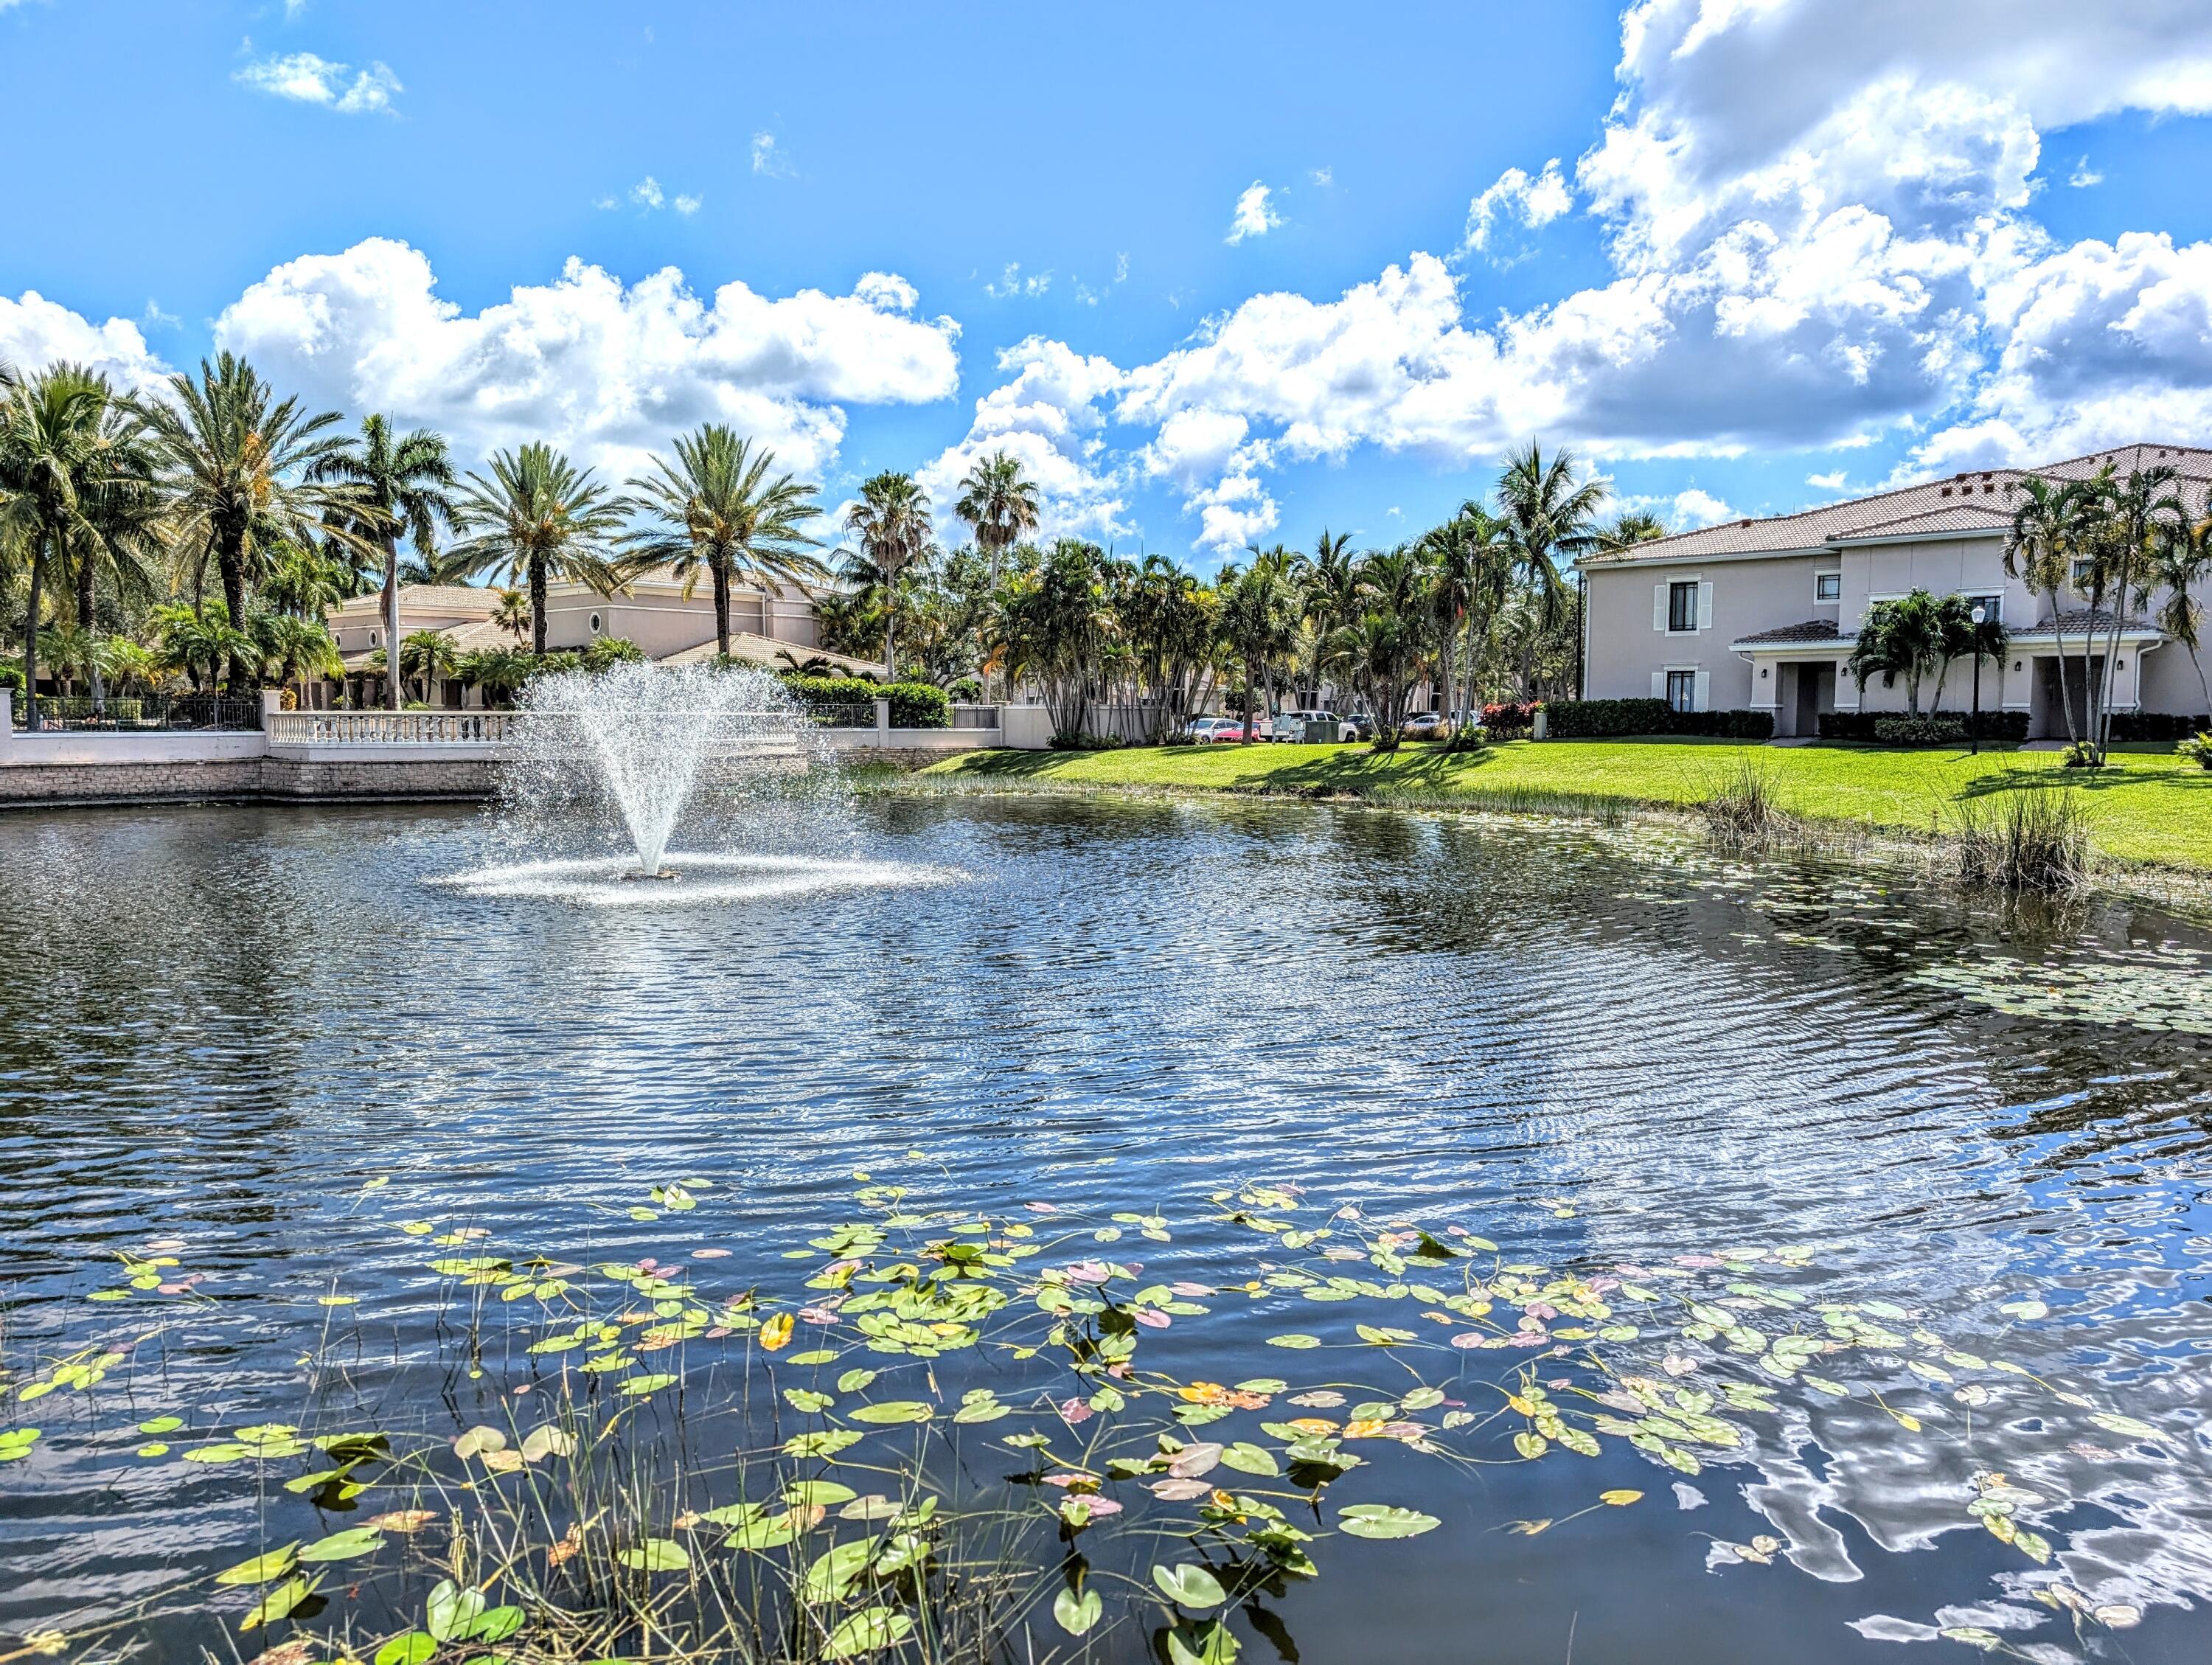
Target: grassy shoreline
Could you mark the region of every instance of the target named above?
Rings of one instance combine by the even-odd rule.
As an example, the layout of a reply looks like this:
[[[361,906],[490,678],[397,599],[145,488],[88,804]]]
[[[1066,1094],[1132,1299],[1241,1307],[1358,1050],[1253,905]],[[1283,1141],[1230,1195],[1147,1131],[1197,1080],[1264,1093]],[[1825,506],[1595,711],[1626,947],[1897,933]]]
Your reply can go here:
[[[2163,747],[2114,752],[2112,767],[2084,780],[2054,752],[1985,749],[1978,757],[1961,751],[1900,750],[1844,744],[1777,749],[1723,741],[1611,741],[1507,742],[1467,754],[1414,746],[1385,757],[1360,746],[1285,745],[1132,748],[1097,752],[976,751],[946,759],[923,770],[921,779],[943,785],[1002,789],[1168,791],[1355,799],[1406,806],[1574,813],[1689,811],[1711,798],[1747,761],[1770,776],[1781,809],[1813,826],[1863,835],[1924,837],[1954,821],[1963,805],[1992,808],[2013,793],[2067,791],[2081,811],[2098,854],[2113,862],[2202,879],[2212,878],[2212,775]]]

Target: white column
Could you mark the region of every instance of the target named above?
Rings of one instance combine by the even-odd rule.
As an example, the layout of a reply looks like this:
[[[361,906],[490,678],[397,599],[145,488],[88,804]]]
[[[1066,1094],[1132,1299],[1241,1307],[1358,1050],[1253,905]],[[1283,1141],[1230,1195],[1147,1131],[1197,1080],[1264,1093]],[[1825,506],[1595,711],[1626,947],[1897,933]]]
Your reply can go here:
[[[890,726],[890,702],[887,697],[878,697],[874,702],[875,725],[879,744],[888,745]]]

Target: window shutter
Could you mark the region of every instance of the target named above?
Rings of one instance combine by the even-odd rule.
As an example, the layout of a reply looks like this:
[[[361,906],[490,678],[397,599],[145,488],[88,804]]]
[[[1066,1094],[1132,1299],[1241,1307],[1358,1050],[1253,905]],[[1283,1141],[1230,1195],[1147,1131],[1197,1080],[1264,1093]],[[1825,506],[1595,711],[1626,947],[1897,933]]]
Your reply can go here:
[[[1712,621],[1713,586],[1710,580],[1698,582],[1697,605],[1698,608],[1697,628],[1701,632],[1711,629]],[[1701,704],[1699,709],[1705,708]]]
[[[1662,670],[1651,672],[1651,695],[1653,698],[1664,699],[1667,695],[1667,672]]]
[[[1695,672],[1694,679],[1692,708],[1695,712],[1705,712],[1710,709],[1710,672],[1701,669]]]
[[[1668,629],[1668,586],[1665,582],[1655,585],[1654,598],[1653,626],[1654,631],[1663,632]]]

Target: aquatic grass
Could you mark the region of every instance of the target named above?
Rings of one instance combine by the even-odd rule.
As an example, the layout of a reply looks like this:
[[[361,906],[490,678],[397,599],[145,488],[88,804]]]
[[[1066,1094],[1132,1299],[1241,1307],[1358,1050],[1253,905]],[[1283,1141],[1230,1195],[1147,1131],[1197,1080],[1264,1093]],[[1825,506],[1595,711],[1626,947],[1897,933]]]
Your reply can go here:
[[[1800,834],[1802,824],[1782,810],[1778,798],[1778,782],[1772,769],[1755,761],[1749,754],[1738,754],[1732,766],[1708,774],[1705,792],[1698,806],[1710,836],[1723,848],[1735,853],[1763,850]]]
[[[243,1638],[374,1665],[571,1665],[611,1658],[742,1662],[1073,1656],[1098,1644],[1192,1662],[1235,1657],[1233,1619],[1280,1627],[1278,1603],[1338,1565],[1338,1535],[1389,1543],[1439,1530],[1443,1516],[1418,1506],[1500,1464],[1595,1462],[1581,1508],[1499,1525],[1533,1537],[1644,1497],[1619,1480],[1630,1462],[1686,1477],[1782,1455],[1832,1407],[1877,1413],[1892,1437],[1942,1449],[1913,1458],[2033,1470],[2031,1450],[2006,1455],[2004,1429],[2026,1416],[2180,1451],[2153,1422],[1933,1328],[1920,1306],[1825,1270],[1809,1247],[1731,1245],[1655,1264],[1522,1260],[1461,1222],[1320,1206],[1286,1185],[1228,1184],[1187,1220],[1156,1206],[1105,1212],[1047,1199],[986,1211],[860,1176],[850,1218],[789,1249],[787,1277],[741,1281],[714,1259],[615,1261],[501,1245],[484,1226],[391,1217],[374,1229],[416,1259],[447,1395],[378,1403],[356,1307],[316,1306],[301,1357],[311,1384],[295,1419],[210,1427],[184,1401],[144,1466],[199,1463],[262,1498],[263,1530],[134,1615],[222,1615]],[[156,1405],[173,1392],[136,1354],[181,1304],[210,1319],[215,1303],[150,1245],[76,1312],[100,1330],[5,1363],[15,1462],[35,1462],[46,1443],[21,1412],[58,1393],[94,1414],[119,1380]],[[1961,1524],[1987,1528],[2027,1567],[2051,1568],[2072,1498],[2060,1476],[2037,1474],[2033,1492],[1985,1484],[1961,1500]],[[691,1176],[661,1182],[619,1212],[639,1224],[696,1226],[714,1188]],[[1202,1374],[1152,1363],[1158,1346],[1204,1344],[1225,1309],[1270,1313],[1264,1340],[1201,1346]],[[2049,1316],[2038,1291],[1991,1294],[1988,1334]],[[2135,1609],[2083,1595],[2069,1612],[2120,1629]],[[63,1636],[63,1653],[118,1633],[113,1617]],[[1771,1565],[1781,1544],[1723,1544],[1742,1565]],[[372,1181],[359,1206],[386,1213],[389,1194]]]
[[[2094,870],[2088,827],[2072,791],[2014,793],[1988,806],[1969,799],[1957,805],[1940,845],[1944,871],[1960,884],[2005,890],[2061,895],[2086,888]]]

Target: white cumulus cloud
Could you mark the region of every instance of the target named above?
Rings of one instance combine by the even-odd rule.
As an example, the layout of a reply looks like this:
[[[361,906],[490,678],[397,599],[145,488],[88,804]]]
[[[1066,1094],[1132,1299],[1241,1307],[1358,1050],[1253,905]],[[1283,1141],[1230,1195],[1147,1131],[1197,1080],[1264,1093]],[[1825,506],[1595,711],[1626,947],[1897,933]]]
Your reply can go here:
[[[339,253],[295,258],[250,286],[216,321],[216,344],[247,355],[267,378],[320,407],[390,412],[397,420],[443,428],[465,459],[527,440],[550,439],[611,471],[625,471],[674,434],[706,419],[729,422],[772,445],[787,466],[817,471],[832,459],[845,432],[844,404],[923,404],[950,397],[957,381],[954,325],[917,318],[914,288],[893,274],[869,273],[842,297],[811,289],[775,300],[733,281],[702,298],[671,267],[628,285],[603,269],[572,258],[553,283],[515,286],[507,300],[471,314],[439,295],[428,258],[406,243],[374,237]]]
[[[1510,168],[1470,203],[1465,239],[1466,247],[1489,253],[1498,227],[1510,222],[1533,232],[1568,214],[1573,206],[1572,193],[1561,172],[1559,158],[1548,160],[1534,179],[1519,167]]]
[[[235,72],[234,79],[253,90],[286,100],[323,106],[344,114],[390,113],[393,96],[404,89],[392,69],[380,61],[357,70],[349,64],[326,60],[310,52],[272,56],[252,61]]]
[[[33,290],[15,300],[0,295],[0,362],[27,375],[57,362],[76,363],[105,374],[119,387],[143,391],[163,384],[169,369],[148,347],[139,323],[116,317],[97,324]]]
[[[1257,180],[1240,193],[1233,210],[1231,227],[1225,240],[1232,245],[1264,234],[1281,223],[1279,214],[1271,203],[1271,189]]]

